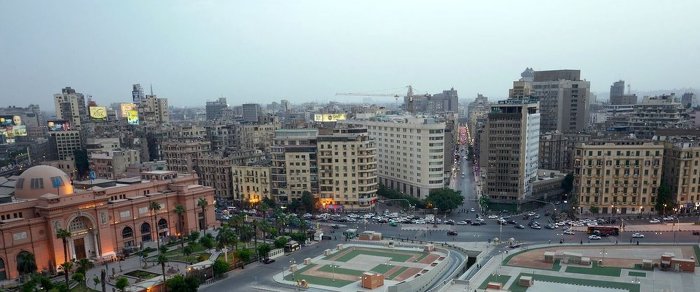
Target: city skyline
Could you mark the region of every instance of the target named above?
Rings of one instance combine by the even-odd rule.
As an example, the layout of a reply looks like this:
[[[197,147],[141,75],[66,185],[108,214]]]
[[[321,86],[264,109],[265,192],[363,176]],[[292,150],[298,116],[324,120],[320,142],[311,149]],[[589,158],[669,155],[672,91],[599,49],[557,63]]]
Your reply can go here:
[[[4,3],[0,15],[0,54],[0,84],[7,92],[2,98],[15,105],[38,104],[44,109],[51,109],[51,96],[68,85],[91,97],[102,105],[130,101],[131,85],[140,82],[147,91],[151,83],[157,96],[167,98],[172,106],[200,106],[221,96],[227,97],[230,104],[265,103],[287,99],[294,102],[345,100],[334,96],[336,92],[405,93],[404,85],[412,84],[421,93],[435,93],[454,87],[464,99],[472,99],[478,92],[496,99],[505,99],[511,84],[527,66],[536,70],[581,69],[581,77],[591,82],[591,92],[604,94],[615,80],[626,80],[635,91],[696,87],[700,59],[696,57],[700,41],[681,32],[700,23],[692,14],[700,5],[691,1],[676,1],[660,6],[651,1],[572,3],[562,4],[441,2],[439,6],[424,2],[376,2],[327,3],[315,1],[234,3],[214,1],[128,3],[117,4],[70,2],[41,2],[43,9],[35,9],[35,3]],[[659,15],[671,15],[683,21],[659,21]]]

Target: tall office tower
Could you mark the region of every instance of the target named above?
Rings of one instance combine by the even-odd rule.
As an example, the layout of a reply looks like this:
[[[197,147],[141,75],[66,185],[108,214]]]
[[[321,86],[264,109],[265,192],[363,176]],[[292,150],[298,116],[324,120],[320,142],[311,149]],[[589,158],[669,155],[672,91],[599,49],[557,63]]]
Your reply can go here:
[[[59,119],[69,121],[72,129],[80,130],[82,124],[88,121],[88,115],[84,95],[75,91],[75,90],[70,87],[62,88],[61,94],[54,94],[54,100],[56,116]]]
[[[637,96],[633,94],[625,94],[625,82],[622,80],[615,82],[611,85],[610,90],[610,105],[632,105],[637,103]]]
[[[74,156],[74,151],[82,148],[82,142],[81,135],[80,131],[72,130],[65,131],[53,131],[49,132],[49,152],[50,160],[65,160],[69,158]]]
[[[164,124],[168,124],[170,121],[170,115],[168,106],[168,102],[167,98],[159,98],[155,95],[146,95],[141,101],[138,105],[139,119],[140,123],[148,127],[158,127]]]
[[[372,208],[376,203],[376,195],[378,184],[377,175],[376,148],[374,141],[370,139],[366,128],[358,128],[346,127],[331,129],[321,129],[318,138],[318,168],[320,200],[324,207],[337,205],[341,205],[345,209],[359,209],[366,210]]]
[[[485,129],[485,133],[486,152],[482,151],[482,155],[487,155],[486,176],[483,193],[495,202],[508,203],[518,203],[531,196],[533,191],[533,184],[537,179],[540,127],[540,115],[537,100],[533,99],[512,99],[501,101],[491,107]]]
[[[261,108],[259,104],[243,104],[242,107],[242,112],[243,122],[252,123],[256,123],[260,121],[262,113]]]
[[[650,142],[634,140],[624,141],[614,141],[604,140],[578,144],[575,149],[574,160],[574,193],[578,199],[580,213],[592,214],[637,214],[654,212],[657,190],[661,183],[663,165],[664,145],[659,142]]]
[[[666,128],[686,128],[692,124],[683,106],[677,99],[674,94],[670,95],[665,95],[649,97],[645,97],[641,103],[634,106],[634,111],[628,121],[627,127],[631,133],[634,133],[637,138],[644,139],[652,139],[656,130]]]
[[[309,192],[312,194],[318,194],[317,159],[317,141],[318,129],[283,129],[275,131],[273,145],[271,150],[272,156],[271,181],[272,181],[272,195],[277,202],[284,204],[300,199],[304,192]]]
[[[475,100],[468,105],[468,126],[471,133],[476,133],[476,130],[485,124],[487,115],[490,110],[490,104],[487,97],[480,94],[479,93]]]
[[[551,71],[535,71],[532,85],[534,92],[533,96],[538,98],[542,118],[541,125],[541,132],[559,131],[563,133],[572,132],[578,132],[583,130],[587,127],[589,116],[590,81],[580,80],[580,70],[553,70]]]
[[[145,94],[144,94],[142,86],[139,84],[133,84],[132,87],[132,99],[133,103],[138,104],[144,99],[145,99]]]
[[[378,155],[377,162],[379,181],[385,186],[414,197],[424,200],[432,190],[440,189],[445,186],[444,171],[444,159],[453,159],[453,157],[444,157],[446,123],[432,118],[422,118],[410,116],[386,116],[386,117],[363,120],[349,120],[339,122],[345,124],[365,126],[370,136],[377,143]]]
[[[695,95],[695,93],[689,92],[682,94],[681,102],[684,107],[689,108],[697,105],[697,101]]]
[[[679,208],[679,213],[687,213],[695,211],[700,204],[700,187],[698,187],[700,180],[698,173],[700,170],[700,144],[694,137],[689,137],[682,139],[677,138],[666,142],[664,146],[663,178],[671,192],[673,200],[675,204],[674,208]]]
[[[621,80],[614,82],[610,87],[610,100],[612,101],[614,97],[622,97],[625,93],[625,81]]]
[[[206,101],[206,119],[209,121],[218,120],[222,119],[224,110],[228,108],[227,100],[224,96],[215,101]]]

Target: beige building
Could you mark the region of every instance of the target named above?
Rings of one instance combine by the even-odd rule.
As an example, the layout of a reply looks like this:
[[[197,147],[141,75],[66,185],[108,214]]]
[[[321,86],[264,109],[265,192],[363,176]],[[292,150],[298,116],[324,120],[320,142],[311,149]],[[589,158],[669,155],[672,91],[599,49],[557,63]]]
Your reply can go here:
[[[650,139],[654,136],[654,132],[659,129],[666,128],[688,128],[692,123],[686,113],[685,109],[675,96],[674,93],[670,95],[665,95],[649,97],[645,97],[641,103],[634,105],[634,112],[629,118],[628,127],[630,132],[635,134],[636,137],[642,139]]]
[[[532,95],[538,98],[540,106],[540,110],[542,118],[541,123],[541,131],[546,132],[557,131],[565,133],[582,131],[588,126],[589,118],[590,82],[580,78],[580,70],[551,70],[549,71],[535,71],[532,86]],[[518,85],[518,81],[513,85]]]
[[[88,138],[86,141],[86,149],[89,154],[103,152],[108,152],[121,149],[121,147],[119,138]]]
[[[682,213],[694,211],[700,206],[700,142],[689,140],[682,141],[666,142],[665,146],[663,168],[663,180],[671,191],[673,200]]]
[[[334,129],[322,129],[318,137],[318,166],[320,202],[324,207],[340,205],[345,209],[370,209],[376,204],[376,194],[378,185],[376,156],[377,150],[374,141],[370,139],[366,128],[338,128]]]
[[[191,140],[180,139],[176,140],[166,141],[161,143],[162,154],[167,163],[169,169],[181,173],[190,173],[196,170],[196,167],[198,162],[198,158],[209,153],[210,149],[210,144],[211,143],[199,140]]]
[[[99,152],[94,152],[89,155],[90,169],[95,172],[95,178],[112,179],[117,179],[127,177],[128,167],[133,164],[140,164],[140,153],[138,150],[128,149],[123,150],[115,150]]]
[[[654,212],[657,190],[661,183],[664,153],[664,145],[659,142],[650,142],[634,140],[613,142],[607,141],[593,141],[577,145],[575,149],[574,164],[574,192],[578,200],[581,213],[624,214],[638,214]]]
[[[444,154],[445,144],[445,122],[438,121],[432,118],[427,118],[408,116],[383,116],[385,117],[366,120],[351,120],[343,121],[344,124],[359,125],[367,128],[370,137],[377,144],[377,173],[380,183],[388,187],[420,199],[426,199],[431,190],[440,189],[445,186],[444,171],[444,159],[454,159],[451,157],[445,158]]]
[[[261,164],[239,165],[233,167],[233,199],[240,202],[254,204],[259,203],[264,197],[271,198],[271,168],[269,163]]]
[[[49,149],[51,158],[57,160],[65,160],[69,157],[74,156],[74,151],[82,148],[82,143],[80,131],[72,130],[70,131],[65,131],[49,132]]]
[[[169,124],[170,120],[170,115],[168,106],[168,102],[167,98],[159,98],[155,95],[146,95],[140,102],[138,105],[138,109],[140,124],[144,125],[148,127],[159,127],[165,124]]]
[[[233,174],[232,168],[234,164],[233,159],[217,154],[206,153],[199,156],[197,160],[198,173],[200,174],[200,182],[206,186],[213,187],[215,191],[215,195],[217,199],[230,198],[234,195]]]
[[[62,88],[61,94],[54,94],[54,99],[55,111],[57,119],[69,121],[70,125],[73,129],[81,129],[82,124],[88,121],[88,117],[84,95],[75,91],[75,90],[70,87]]]
[[[271,172],[272,190],[272,194],[278,203],[286,204],[296,199],[300,199],[303,192],[307,191],[315,195],[318,194],[317,159],[317,141],[318,129],[283,129],[275,131],[275,136],[272,148],[272,167]]]
[[[239,149],[248,150],[256,149],[265,151],[269,151],[271,149],[275,135],[275,131],[281,128],[280,122],[272,122],[265,124],[250,124],[240,125],[239,132],[240,136],[239,141]]]

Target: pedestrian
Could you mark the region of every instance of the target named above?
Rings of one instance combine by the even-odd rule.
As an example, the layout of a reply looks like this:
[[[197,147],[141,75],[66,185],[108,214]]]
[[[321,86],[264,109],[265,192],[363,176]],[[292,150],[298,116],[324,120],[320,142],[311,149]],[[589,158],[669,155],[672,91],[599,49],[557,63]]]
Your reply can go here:
[[[580,243],[582,246],[583,241],[581,239]]]

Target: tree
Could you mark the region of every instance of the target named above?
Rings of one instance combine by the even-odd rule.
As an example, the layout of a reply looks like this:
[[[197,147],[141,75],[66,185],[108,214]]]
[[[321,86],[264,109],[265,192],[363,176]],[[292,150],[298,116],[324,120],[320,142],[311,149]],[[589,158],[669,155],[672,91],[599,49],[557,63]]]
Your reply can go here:
[[[165,254],[168,250],[168,247],[165,245],[159,247],[159,251],[161,254]]]
[[[199,198],[198,203],[197,201],[197,206],[201,208],[202,212],[203,224],[203,230],[205,234],[207,229],[206,211],[208,204],[207,200],[204,198]]]
[[[77,270],[76,268],[76,273],[82,273],[84,276],[87,272],[87,271],[93,267],[94,267],[94,263],[89,260],[90,259],[84,258],[76,262],[78,266]]]
[[[200,238],[199,241],[199,242],[204,248],[209,249],[213,248],[214,246],[214,240],[211,234],[206,234]]]
[[[293,213],[297,213],[300,208],[302,208],[302,206],[299,199],[292,199],[292,200],[288,205],[288,210]]]
[[[58,229],[57,232],[57,238],[61,239],[63,244],[64,258],[64,263],[69,261],[68,260],[67,239],[71,237],[72,236],[71,232],[65,229]],[[69,280],[68,274],[66,271],[65,276],[65,283],[67,284]]]
[[[168,291],[175,292],[196,292],[200,284],[199,280],[196,277],[192,276],[183,277],[182,275],[176,275],[165,282],[165,287],[166,285]]]
[[[271,250],[272,249],[270,245],[266,243],[261,243],[257,248],[258,253],[260,257],[265,258],[267,258],[269,253]]]
[[[237,239],[236,235],[232,229],[227,225],[229,224],[224,224],[219,230],[219,231],[216,237],[216,241],[218,242],[219,248],[223,248],[231,245],[236,243]]]
[[[266,196],[265,198],[264,196],[261,202],[261,205],[265,205],[270,208],[274,209],[276,206],[276,202],[275,204],[274,200],[269,197]]]
[[[98,287],[98,286],[101,282],[99,276],[95,275],[92,280],[93,280],[94,286],[97,287]]]
[[[33,274],[37,269],[35,257],[33,254],[26,251],[23,251],[18,254],[17,259],[17,264],[16,268],[20,275]]]
[[[460,195],[460,191],[455,191],[451,189],[447,188],[440,188],[442,189],[433,190],[429,195],[426,201],[431,203],[433,207],[437,209],[442,212],[448,213],[462,205],[464,197]]]
[[[115,287],[122,292],[124,292],[126,287],[129,285],[128,279],[127,278],[122,276],[118,278],[115,284]]]
[[[561,184],[561,188],[563,189],[565,193],[570,193],[572,190],[573,189],[574,177],[573,173],[568,173],[570,174],[567,174]]]
[[[86,149],[78,149],[73,152],[75,160],[75,166],[77,171],[78,177],[78,178],[82,178],[86,177],[89,171],[90,166],[88,154]]]
[[[294,232],[290,234],[290,237],[294,240],[300,243],[301,243],[305,242],[307,237],[305,233],[301,232]]]
[[[661,214],[666,214],[666,212],[669,208],[673,208],[674,204],[670,188],[668,186],[663,180],[657,190],[657,197],[655,207]]]
[[[305,190],[302,194],[301,199],[301,204],[305,211],[309,213],[315,213],[316,211],[316,204],[315,199],[311,193]]]
[[[184,207],[180,204],[177,204],[174,210],[178,217],[178,224],[177,228],[180,239],[181,248],[184,248],[184,236],[183,215],[186,211]]]
[[[246,263],[250,261],[251,253],[249,249],[241,249],[236,251],[236,257],[242,261],[244,263]]]
[[[197,231],[192,231],[188,236],[188,240],[190,243],[194,243],[199,239],[200,235],[201,234]]]
[[[221,259],[217,259],[212,265],[213,271],[215,277],[218,277],[222,275],[227,272],[229,268],[229,264]]]
[[[64,274],[65,280],[66,278],[65,284],[68,285],[68,279],[70,278],[69,275],[72,270],[73,266],[73,262],[72,261],[68,261],[61,264],[62,269],[63,267]]]
[[[155,225],[157,243],[157,247],[160,248],[160,238],[159,229],[156,220],[156,215],[159,210],[161,210],[161,206],[158,202],[151,201],[149,204],[149,209],[151,213],[153,224],[154,227]]]
[[[288,242],[288,238],[284,236],[281,236],[276,239],[275,238],[274,244],[275,248],[283,248],[286,244]]]
[[[188,245],[189,246],[184,247],[183,249],[183,253],[186,257],[189,262],[189,257],[192,253],[193,251],[192,247]]]
[[[163,254],[161,253],[157,258],[157,263],[161,265],[162,273],[164,281],[165,281],[166,277],[166,275],[165,266],[168,261],[167,257]]]
[[[85,286],[84,279],[85,281],[85,276],[83,273],[77,272],[73,274],[71,278],[73,281],[77,282],[80,287],[81,287]]]

